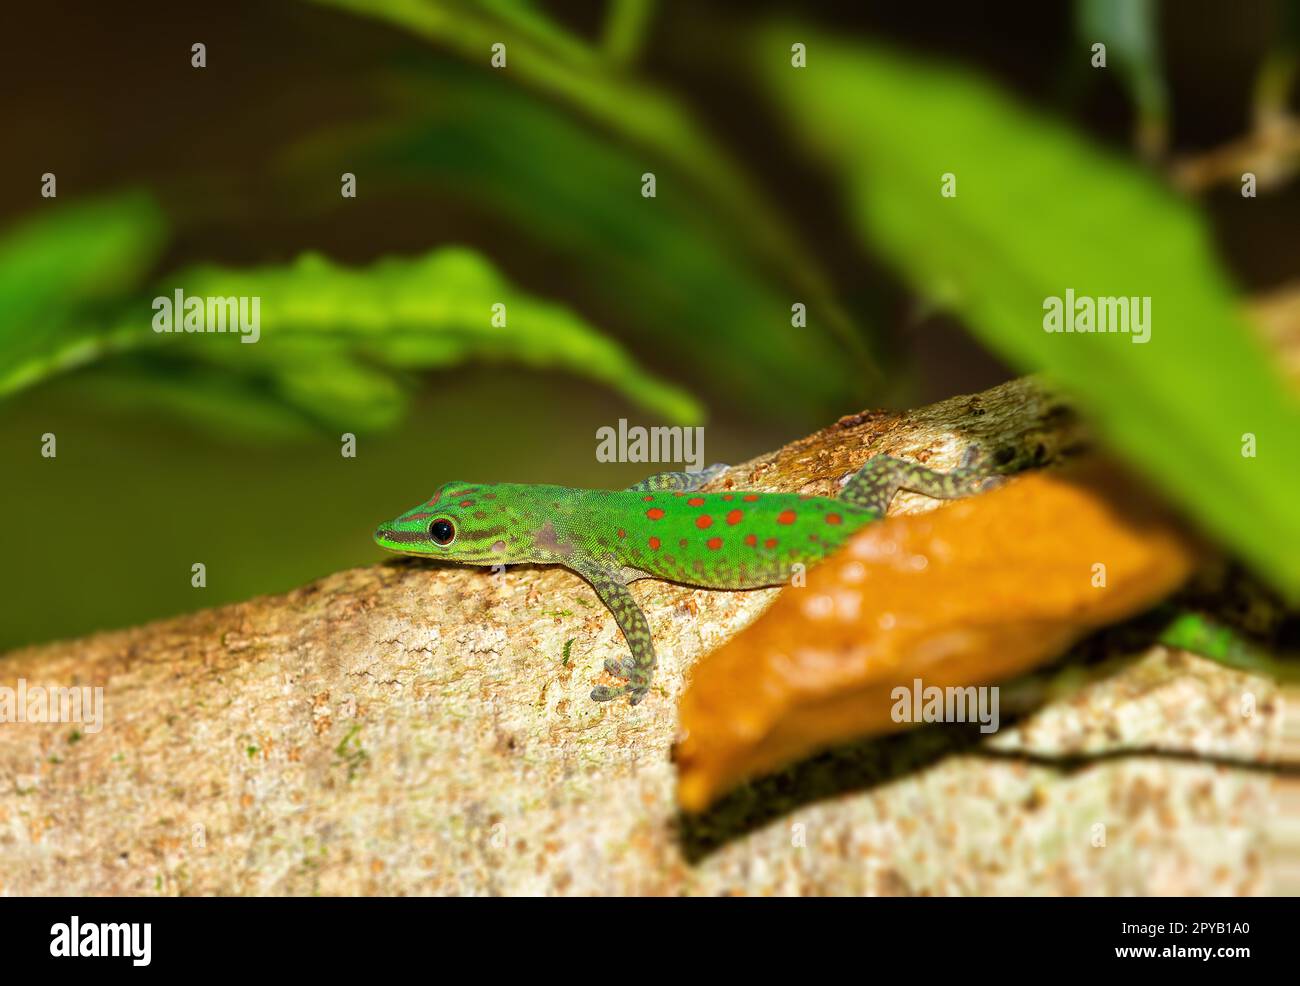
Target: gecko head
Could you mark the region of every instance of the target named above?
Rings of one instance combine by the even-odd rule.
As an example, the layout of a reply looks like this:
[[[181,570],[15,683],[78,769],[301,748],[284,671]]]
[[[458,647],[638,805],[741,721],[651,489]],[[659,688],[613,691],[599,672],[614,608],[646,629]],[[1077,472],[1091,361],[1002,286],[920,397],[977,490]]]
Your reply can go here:
[[[489,485],[453,481],[443,485],[433,497],[378,527],[374,535],[375,542],[384,549],[399,553],[466,563],[495,564],[527,560],[519,556],[516,528],[497,504],[497,489]]]

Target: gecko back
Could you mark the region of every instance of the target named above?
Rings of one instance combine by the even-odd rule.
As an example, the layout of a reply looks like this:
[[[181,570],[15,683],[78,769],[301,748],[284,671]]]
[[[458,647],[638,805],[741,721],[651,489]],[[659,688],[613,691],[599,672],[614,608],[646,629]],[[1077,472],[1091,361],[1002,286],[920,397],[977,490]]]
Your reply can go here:
[[[703,493],[672,491],[622,491],[596,494],[587,511],[587,550],[596,556],[617,559],[622,566],[665,580],[712,588],[749,588],[777,585],[787,581],[794,563],[812,564],[834,551],[855,531],[880,517],[871,509],[834,499],[775,493]]]

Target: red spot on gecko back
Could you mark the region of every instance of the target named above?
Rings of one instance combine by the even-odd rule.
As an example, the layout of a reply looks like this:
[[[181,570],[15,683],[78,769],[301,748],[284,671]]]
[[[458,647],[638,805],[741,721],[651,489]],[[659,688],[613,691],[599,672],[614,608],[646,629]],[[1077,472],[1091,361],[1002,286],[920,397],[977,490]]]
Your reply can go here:
[[[466,499],[459,502],[459,506],[463,508],[466,507],[472,506],[474,501],[469,499]]]
[[[663,517],[665,512],[662,508],[655,507],[646,511],[646,516],[651,520],[657,520]]]
[[[777,543],[777,539],[773,538],[769,538],[765,540],[764,545],[768,549],[776,547]]]
[[[836,513],[832,513],[827,515],[825,519],[828,524],[838,525],[843,521],[840,515]]]
[[[777,518],[777,523],[785,525],[789,525],[794,523],[796,519],[796,513],[792,510],[788,509],[781,512]]]
[[[719,537],[712,537],[707,542],[707,547],[712,550],[717,550],[721,548],[722,544],[722,539]]]
[[[643,501],[648,502],[653,502],[655,496],[651,495],[647,495],[643,497]]]
[[[626,533],[624,529],[621,528],[617,530],[617,536],[619,539],[623,539],[626,537]]]
[[[687,501],[688,505],[694,507],[704,506],[705,502],[704,498],[700,497],[693,497]]]
[[[756,502],[759,498],[759,494],[748,494],[743,497],[744,502]]]
[[[658,550],[661,546],[661,540],[656,536],[651,536],[648,541],[649,547],[653,550]]]
[[[733,500],[734,496],[731,494],[724,494],[722,497],[723,500],[729,502]]]
[[[735,509],[726,514],[726,523],[729,525],[734,525],[739,523],[743,518],[743,510]]]
[[[744,542],[747,545],[752,547],[757,545],[757,538],[755,534],[750,534],[745,537]]]
[[[712,525],[713,521],[712,516],[705,514],[696,518],[695,522],[697,527],[701,529],[706,529]]]

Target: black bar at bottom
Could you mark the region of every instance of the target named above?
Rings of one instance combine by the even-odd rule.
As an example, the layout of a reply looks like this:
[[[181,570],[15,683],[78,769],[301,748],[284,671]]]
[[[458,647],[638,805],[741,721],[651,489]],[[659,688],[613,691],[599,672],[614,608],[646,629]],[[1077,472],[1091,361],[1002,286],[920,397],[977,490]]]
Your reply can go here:
[[[1167,970],[1179,975],[1199,966],[1223,975],[1286,966],[1296,934],[1293,907],[1286,899],[990,899],[686,900],[550,900],[460,899],[0,899],[0,943],[6,972],[138,975],[200,971],[207,975],[248,972],[341,975],[409,964],[434,976],[472,961],[481,973],[518,969],[622,974],[628,967],[658,965],[661,974],[687,974],[717,962],[731,979],[751,963],[770,973],[773,962],[814,975],[831,963],[850,962],[866,980],[888,969],[994,974],[1011,966],[1078,971],[1123,967]]]

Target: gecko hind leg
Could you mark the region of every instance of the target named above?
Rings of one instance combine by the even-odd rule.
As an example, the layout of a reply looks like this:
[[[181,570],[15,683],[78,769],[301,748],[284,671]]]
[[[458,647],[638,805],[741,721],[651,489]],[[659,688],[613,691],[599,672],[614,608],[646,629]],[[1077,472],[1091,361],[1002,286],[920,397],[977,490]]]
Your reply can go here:
[[[1001,482],[1002,477],[990,472],[983,463],[979,463],[974,448],[967,451],[959,468],[946,473],[933,470],[914,462],[887,455],[876,456],[867,461],[846,483],[840,494],[841,500],[869,509],[883,517],[898,490],[905,489],[936,498],[959,498],[989,489]]]
[[[627,679],[627,684],[620,686],[597,686],[589,693],[592,699],[599,702],[608,701],[627,693],[631,705],[637,705],[647,694],[656,667],[656,656],[646,617],[623,581],[605,569],[593,568],[580,571],[610,610],[623,633],[631,652],[628,658],[622,660],[608,659],[603,666],[610,674]]]
[[[628,488],[629,491],[644,491],[648,492],[671,491],[694,492],[730,467],[722,463],[716,463],[698,472],[667,472],[655,474]]]

